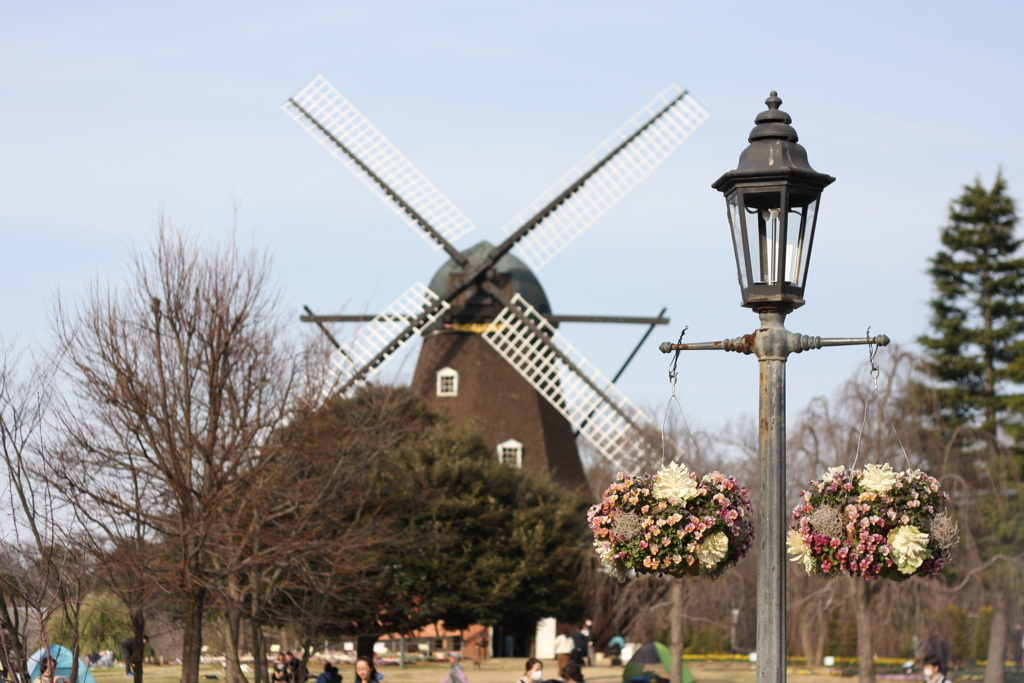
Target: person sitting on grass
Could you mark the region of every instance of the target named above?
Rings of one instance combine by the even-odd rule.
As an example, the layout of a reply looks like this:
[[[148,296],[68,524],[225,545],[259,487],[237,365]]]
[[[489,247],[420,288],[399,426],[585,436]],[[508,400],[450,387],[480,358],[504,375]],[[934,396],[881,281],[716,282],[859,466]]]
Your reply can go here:
[[[32,683],[70,683],[66,677],[55,675],[57,664],[53,657],[47,656],[42,661],[40,665],[40,675]]]
[[[565,683],[585,683],[581,668],[575,662],[571,662],[564,667],[563,667],[560,673],[561,679]]]
[[[950,683],[950,681],[941,670],[941,659],[938,655],[930,654],[923,658],[923,671],[924,683]]]
[[[324,670],[316,679],[316,683],[342,683],[342,677],[338,674],[338,669],[329,662],[326,662],[324,666]]]
[[[543,665],[537,658],[529,658],[525,664],[525,673],[516,683],[539,683],[543,680]]]

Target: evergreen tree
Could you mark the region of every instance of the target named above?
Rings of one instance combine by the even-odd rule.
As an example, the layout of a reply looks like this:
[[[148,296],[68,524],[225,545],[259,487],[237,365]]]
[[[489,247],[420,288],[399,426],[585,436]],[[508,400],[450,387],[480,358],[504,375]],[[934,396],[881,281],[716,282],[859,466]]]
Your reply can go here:
[[[937,293],[932,301],[931,333],[918,338],[926,350],[926,365],[943,384],[939,393],[947,418],[995,433],[1000,416],[1020,397],[1006,392],[1007,384],[1016,379],[1024,360],[1024,262],[1017,254],[1021,241],[1014,233],[1018,218],[1014,199],[1007,195],[1007,184],[1000,170],[991,189],[986,189],[979,178],[951,203],[948,225],[941,230],[941,250],[931,259],[930,273]]]
[[[998,555],[1017,555],[1024,546],[1024,487],[1019,455],[1024,442],[1021,417],[1024,395],[1018,392],[1024,373],[1024,261],[1017,253],[1022,241],[1014,234],[1018,219],[1015,202],[1007,193],[1007,183],[999,172],[990,190],[978,179],[950,204],[949,224],[941,230],[941,249],[931,260],[930,272],[937,295],[932,299],[931,333],[918,338],[925,349],[925,366],[940,383],[936,393],[948,430],[941,437],[959,457],[940,461],[963,477],[973,501],[961,501],[961,511],[972,507],[980,512],[963,521],[963,558],[975,566]],[[979,577],[992,608],[984,683],[1004,683],[1008,600],[1019,583],[1019,568],[1002,563],[993,565]]]

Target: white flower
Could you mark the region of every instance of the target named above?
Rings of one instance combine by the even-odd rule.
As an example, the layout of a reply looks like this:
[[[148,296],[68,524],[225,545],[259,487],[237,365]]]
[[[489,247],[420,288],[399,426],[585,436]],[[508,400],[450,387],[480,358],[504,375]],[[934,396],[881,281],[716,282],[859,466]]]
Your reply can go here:
[[[837,474],[842,474],[846,470],[845,466],[837,466],[828,468],[825,474],[823,475],[822,480],[825,483],[831,483],[834,479]]]
[[[614,551],[612,550],[611,543],[603,541],[595,541],[594,545],[599,555],[601,562],[609,566],[614,566]]]
[[[654,497],[659,500],[675,499],[680,505],[699,494],[697,483],[685,465],[681,466],[673,462],[669,467],[663,469],[656,475],[653,490]]]
[[[897,481],[897,475],[889,464],[887,463],[880,466],[875,464],[867,464],[864,468],[861,480],[861,487],[866,490],[879,494],[885,493],[895,485]]]
[[[709,568],[713,567],[726,557],[728,546],[728,538],[724,532],[718,532],[709,536],[700,544],[695,553],[700,563]]]
[[[812,574],[814,567],[814,561],[810,549],[805,543],[802,535],[797,531],[792,529],[788,531],[787,538],[788,553],[792,555],[791,561],[796,562],[802,561],[808,574]]]
[[[905,574],[912,574],[920,567],[927,555],[927,544],[929,540],[928,534],[920,531],[916,526],[904,525],[891,530],[887,536],[887,542],[892,550],[892,556],[896,560],[898,570]]]

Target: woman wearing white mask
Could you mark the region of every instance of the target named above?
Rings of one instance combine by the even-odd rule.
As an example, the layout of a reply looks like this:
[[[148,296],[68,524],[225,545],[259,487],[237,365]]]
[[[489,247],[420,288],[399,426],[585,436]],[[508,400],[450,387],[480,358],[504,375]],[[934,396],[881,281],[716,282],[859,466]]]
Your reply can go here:
[[[543,665],[537,658],[531,658],[526,661],[524,675],[519,679],[517,683],[540,683],[544,680],[543,673]]]

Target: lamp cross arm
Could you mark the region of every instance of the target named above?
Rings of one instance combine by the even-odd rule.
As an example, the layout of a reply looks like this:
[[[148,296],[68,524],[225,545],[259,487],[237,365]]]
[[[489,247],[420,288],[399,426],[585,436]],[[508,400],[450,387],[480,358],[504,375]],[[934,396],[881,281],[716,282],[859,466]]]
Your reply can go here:
[[[785,355],[833,346],[868,345],[887,346],[891,341],[885,334],[869,337],[825,338],[800,334],[777,328],[762,328],[753,333],[735,338],[712,342],[680,343],[663,342],[658,348],[663,354],[678,351],[719,350],[762,356],[781,353]]]

